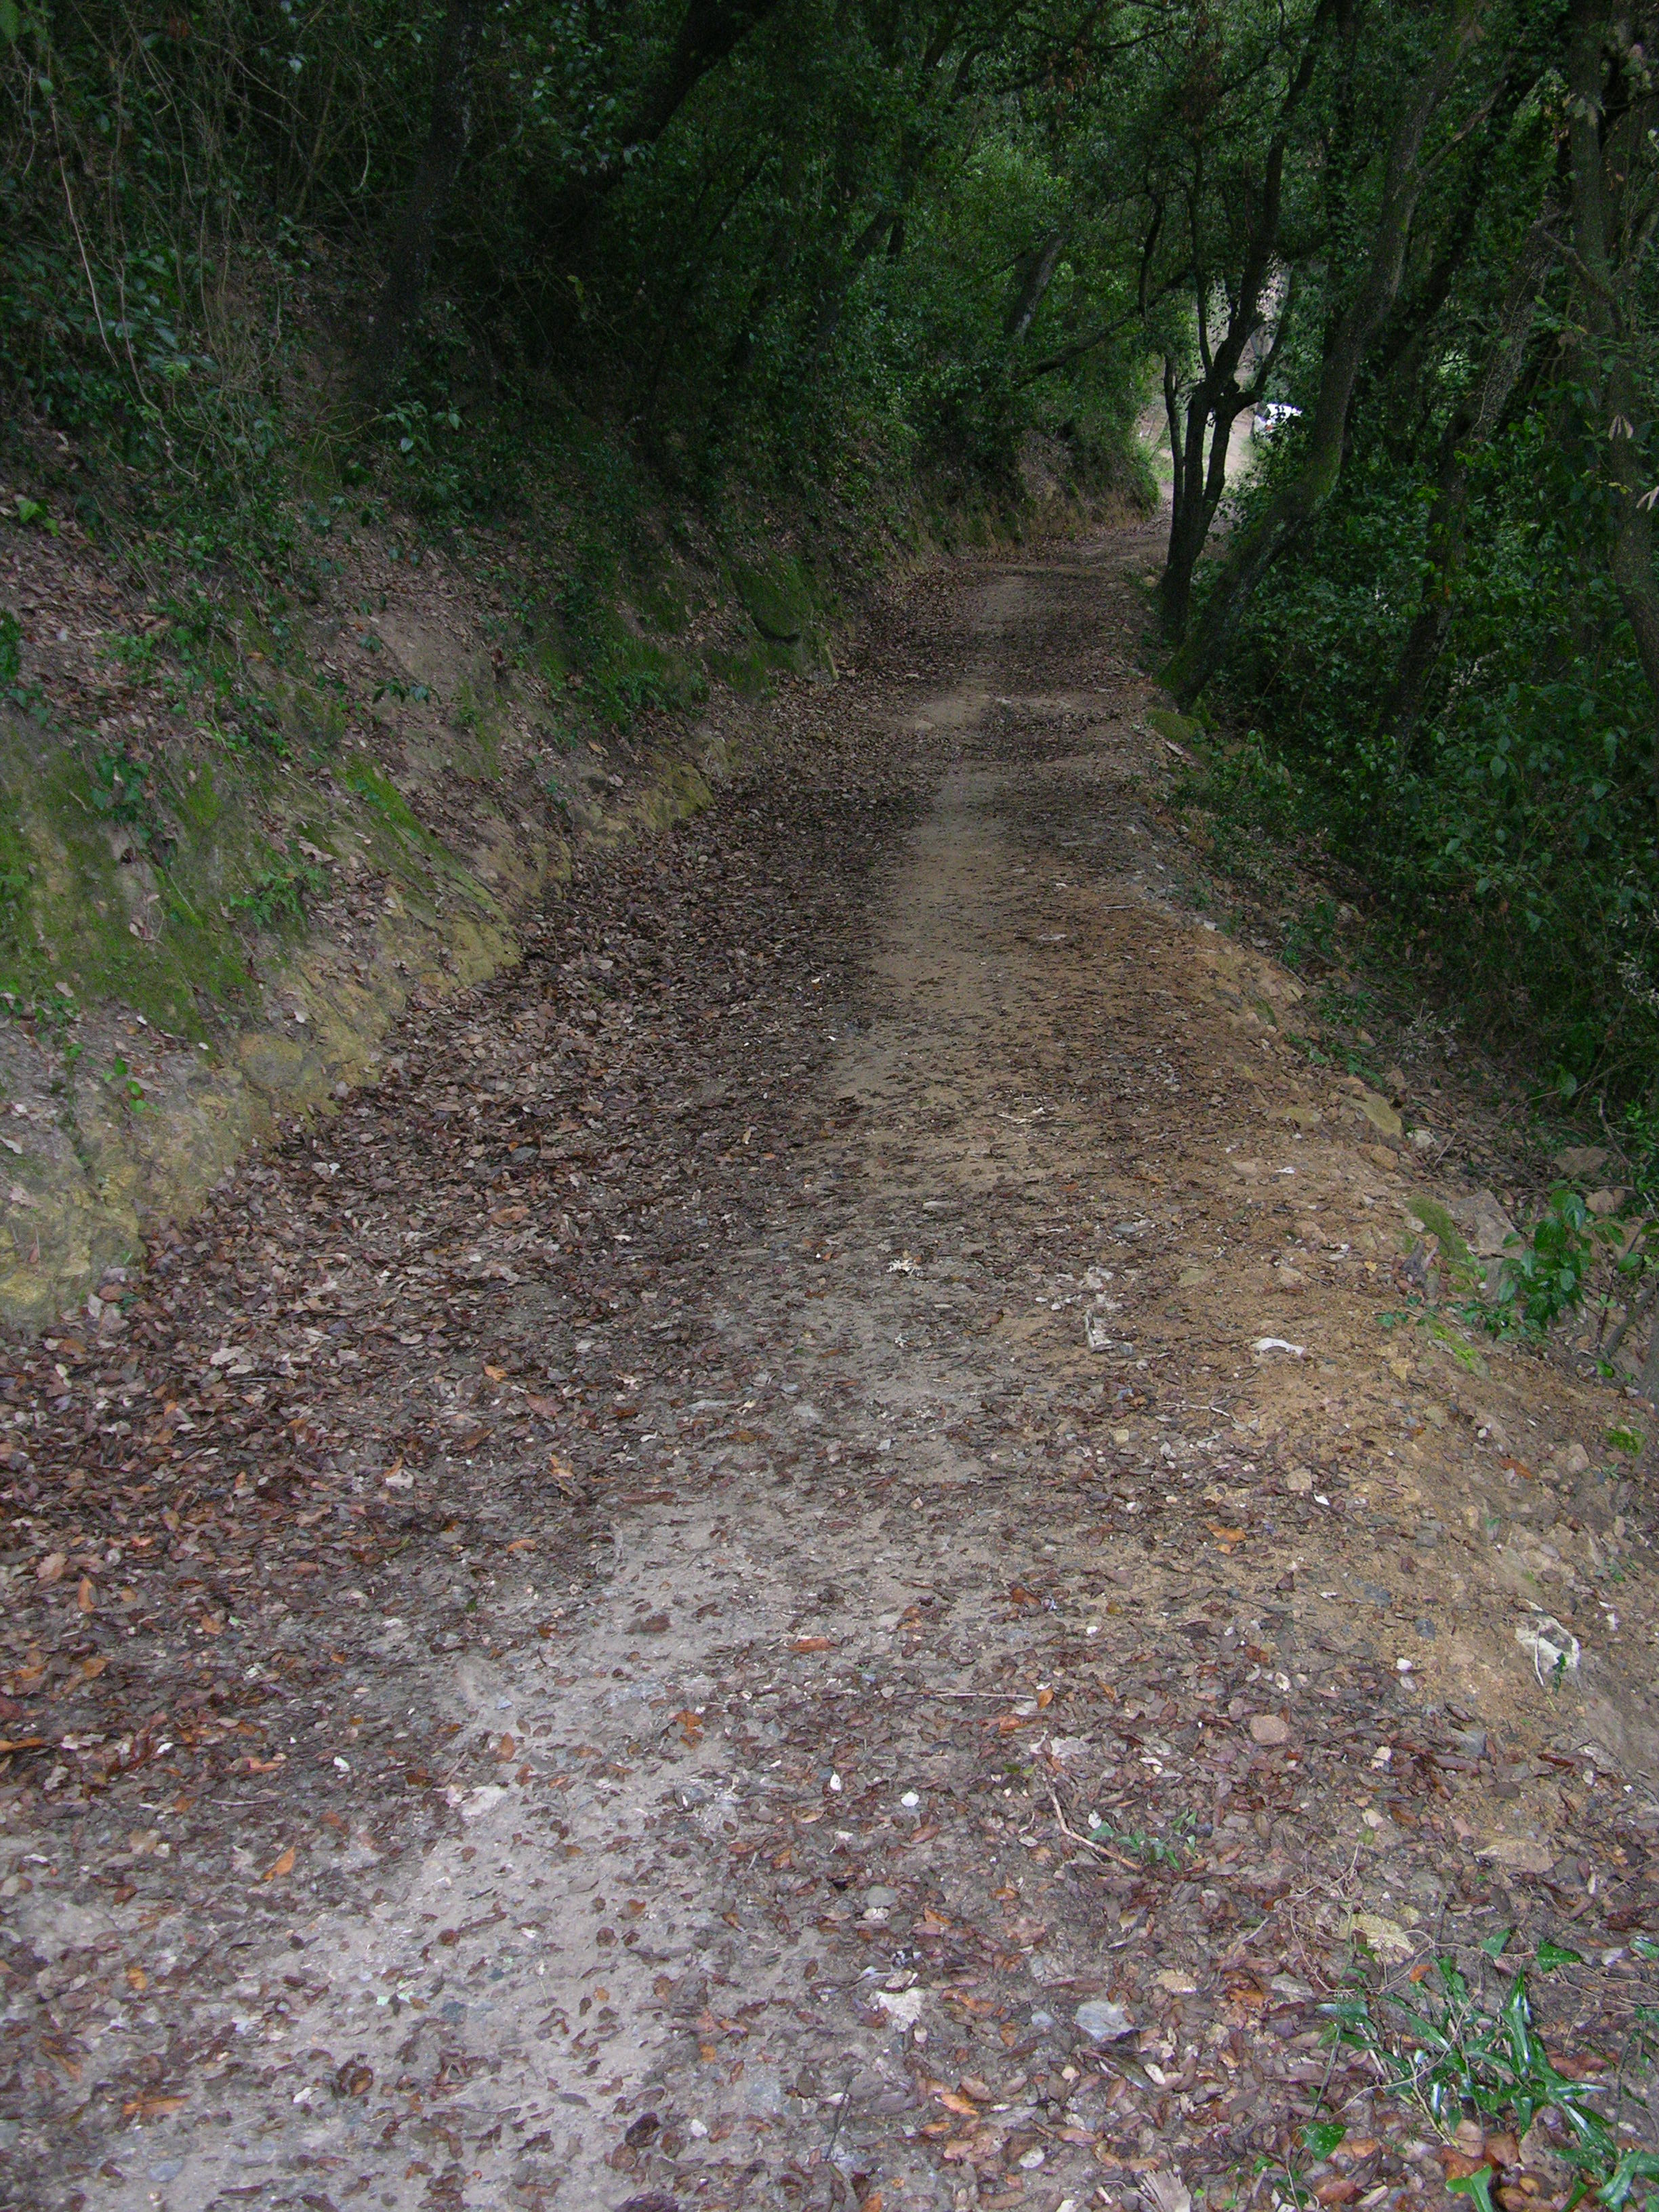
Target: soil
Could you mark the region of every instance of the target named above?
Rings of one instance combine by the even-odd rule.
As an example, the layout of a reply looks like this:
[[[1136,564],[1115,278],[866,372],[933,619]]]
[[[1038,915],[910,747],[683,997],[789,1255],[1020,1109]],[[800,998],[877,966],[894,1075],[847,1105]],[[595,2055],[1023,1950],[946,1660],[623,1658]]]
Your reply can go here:
[[[1333,1992],[1419,1987],[1437,1951],[1479,1964],[1498,1998],[1519,1960],[1558,2057],[1589,2077],[1618,2062],[1646,1988],[1656,1857],[1650,1494],[1605,1441],[1632,1407],[1547,1351],[1480,1346],[1426,1304],[1413,1199],[1465,1204],[1454,1092],[1442,1081],[1432,1177],[1328,1063],[1297,979],[1212,926],[1165,793],[1176,758],[1139,661],[1154,525],[916,583],[868,629],[838,685],[787,689],[705,814],[582,865],[531,933],[522,968],[442,1006],[416,999],[376,1086],[243,1167],[121,1304],[9,1355],[3,1808],[5,2202],[33,2207],[990,2207],[1174,2211],[1298,2185],[1368,2210],[1442,2199],[1443,2162],[1425,2112],[1382,2094],[1370,2061],[1320,2042]],[[1496,2156],[1540,2209],[1565,2194],[1545,2129]],[[1316,2110],[1347,2128],[1334,2151],[1301,2147]]]

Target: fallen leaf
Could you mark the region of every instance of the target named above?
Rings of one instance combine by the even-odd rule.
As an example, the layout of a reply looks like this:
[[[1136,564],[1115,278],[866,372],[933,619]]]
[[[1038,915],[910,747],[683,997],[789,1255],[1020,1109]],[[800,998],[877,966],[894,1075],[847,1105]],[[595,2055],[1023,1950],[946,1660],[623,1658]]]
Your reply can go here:
[[[1471,2156],[1449,2145],[1441,2148],[1438,2153],[1447,2182],[1468,2179],[1488,2167],[1490,2161],[1483,2155]]]
[[[820,1636],[801,1637],[793,1641],[789,1647],[790,1651],[797,1656],[829,1650],[834,1648],[832,1638]]]
[[[1372,1912],[1354,1914],[1351,1925],[1352,1930],[1361,1936],[1375,1952],[1407,1953],[1413,1948],[1413,1939],[1399,1923]]]
[[[67,1563],[67,1555],[61,1552],[52,1552],[37,1563],[35,1571],[37,1580],[43,1584],[55,1583],[62,1576]]]
[[[267,1871],[263,1879],[268,1881],[288,1875],[292,1870],[295,1863],[296,1849],[291,1843],[279,1856]]]
[[[1149,2197],[1157,2212],[1191,2212],[1191,2195],[1178,2172],[1172,2170],[1158,2170],[1141,2175],[1140,2186],[1144,2199]]]
[[[125,2102],[122,2108],[124,2118],[143,2121],[166,2117],[182,2108],[187,2100],[185,2095],[161,2095],[142,2094]]]
[[[82,1575],[77,1586],[76,1602],[79,1610],[84,1614],[90,1614],[95,1608],[95,1587],[90,1577]]]

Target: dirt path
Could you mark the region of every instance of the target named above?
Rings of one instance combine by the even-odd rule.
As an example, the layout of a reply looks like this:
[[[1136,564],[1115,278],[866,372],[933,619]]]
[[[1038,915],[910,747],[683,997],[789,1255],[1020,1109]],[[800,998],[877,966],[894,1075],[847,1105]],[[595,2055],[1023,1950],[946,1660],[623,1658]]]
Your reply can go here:
[[[1284,2157],[1319,2098],[1348,2124],[1323,2200],[1389,2208],[1441,2187],[1428,2143],[1317,2045],[1317,2002],[1349,1970],[1354,1918],[1387,1970],[1510,1925],[1614,1956],[1556,1978],[1561,2033],[1604,2051],[1636,1998],[1655,1826],[1641,1652],[1652,1625],[1642,1505],[1587,1474],[1613,1404],[1537,1360],[1459,1362],[1430,1334],[1388,1335],[1411,1181],[1334,1076],[1294,1051],[1296,983],[1185,903],[1186,860],[1157,807],[1169,757],[1132,659],[1146,533],[927,585],[868,641],[846,684],[781,704],[710,816],[577,882],[521,974],[410,1035],[380,1091],[240,1178],[119,1323],[16,1356],[7,1868],[9,2203],[62,2207],[896,2207],[1218,2204]],[[1582,1679],[1552,1700],[1512,1634],[1543,1596],[1583,1638]]]

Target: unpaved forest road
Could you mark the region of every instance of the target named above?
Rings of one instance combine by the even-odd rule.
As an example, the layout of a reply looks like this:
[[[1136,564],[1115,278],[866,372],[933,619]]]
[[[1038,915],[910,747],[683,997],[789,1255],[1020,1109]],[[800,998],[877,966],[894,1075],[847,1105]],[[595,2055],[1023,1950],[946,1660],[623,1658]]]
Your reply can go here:
[[[1345,1970],[1354,1911],[1389,1968],[1516,1924],[1622,1955],[1552,1981],[1565,2041],[1613,2048],[1637,1990],[1653,1800],[1578,1756],[1591,1707],[1546,1698],[1515,1643],[1503,1562],[1528,1534],[1504,1420],[1537,1460],[1605,1424],[1610,1405],[1534,1360],[1482,1381],[1376,1327],[1395,1289],[1401,1182],[1330,1075],[1286,1053],[1273,1025],[1296,987],[1183,908],[1150,794],[1167,764],[1131,654],[1152,530],[925,584],[867,638],[846,684],[781,702],[708,816],[584,872],[520,973],[412,1030],[379,1091],[241,1176],[140,1302],[129,1344],[60,1346],[60,1496],[36,1482],[31,1540],[70,1559],[16,1616],[15,1730],[48,1695],[46,1754],[7,1771],[9,2203],[58,2207],[670,2207],[1176,2205],[1283,2154],[1328,2078],[1315,2004]],[[1326,2201],[1439,2198],[1439,2166],[1345,2059],[1327,2094],[1350,2126]],[[1607,1649],[1595,1569],[1561,1522],[1552,1603]],[[1617,1601],[1638,1656],[1651,1609],[1635,1504],[1595,1556],[1626,1559]],[[1133,2032],[1099,2042],[1077,2022],[1091,2001],[1121,2004]],[[1530,1875],[1474,1855],[1494,1834],[1537,1852]]]

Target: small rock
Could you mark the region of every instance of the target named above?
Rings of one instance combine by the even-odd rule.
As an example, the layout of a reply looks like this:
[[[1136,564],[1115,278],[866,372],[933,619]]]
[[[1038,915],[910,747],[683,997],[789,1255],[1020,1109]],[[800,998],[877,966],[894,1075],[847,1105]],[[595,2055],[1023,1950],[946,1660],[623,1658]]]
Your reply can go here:
[[[890,2025],[896,2027],[908,2028],[914,2027],[920,2018],[926,1995],[921,1988],[913,1988],[900,1992],[876,1991],[874,1998],[875,2005],[887,2015]]]
[[[1281,1716],[1269,1713],[1261,1713],[1252,1716],[1248,1724],[1250,1735],[1258,1745],[1275,1746],[1284,1744],[1290,1736],[1289,1724]]]
[[[1607,1148],[1593,1146],[1566,1147],[1553,1156],[1553,1164],[1561,1174],[1577,1179],[1586,1179],[1595,1174],[1602,1168],[1608,1156]]]
[[[1364,1117],[1385,1138],[1397,1141],[1403,1134],[1403,1123],[1398,1112],[1382,1094],[1367,1091],[1362,1094],[1358,1103]]]
[[[1121,2005],[1105,2000],[1087,2001],[1077,2008],[1073,2016],[1077,2027],[1096,2043],[1115,2042],[1134,2032],[1134,2024]]]
[[[1542,1840],[1535,1837],[1498,1837],[1479,1850],[1475,1856],[1508,1870],[1540,1875],[1549,1873],[1555,1863],[1554,1855]]]
[[[1478,1257],[1494,1257],[1505,1250],[1507,1241],[1516,1234],[1516,1227],[1491,1191],[1483,1189],[1450,1210],[1462,1229],[1472,1253]]]

